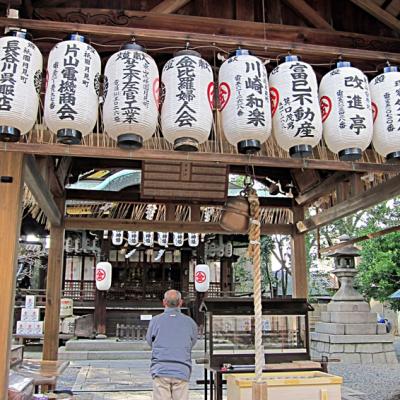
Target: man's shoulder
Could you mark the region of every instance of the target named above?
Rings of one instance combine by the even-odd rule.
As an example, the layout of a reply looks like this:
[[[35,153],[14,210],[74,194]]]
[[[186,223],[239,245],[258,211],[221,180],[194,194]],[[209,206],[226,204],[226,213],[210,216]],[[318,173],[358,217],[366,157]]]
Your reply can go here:
[[[191,324],[197,326],[196,322],[189,316],[185,314],[181,313],[182,316],[185,320],[186,321]]]

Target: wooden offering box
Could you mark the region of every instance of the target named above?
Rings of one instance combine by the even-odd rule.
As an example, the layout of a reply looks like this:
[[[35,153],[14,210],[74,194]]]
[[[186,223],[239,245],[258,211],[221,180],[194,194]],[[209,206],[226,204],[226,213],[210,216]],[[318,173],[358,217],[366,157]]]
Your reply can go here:
[[[263,373],[263,380],[267,385],[267,400],[341,400],[341,386],[344,378],[317,371],[311,371],[309,372],[297,372]],[[255,377],[254,373],[241,373],[227,375],[227,392],[229,400],[250,400],[252,397],[252,387]]]

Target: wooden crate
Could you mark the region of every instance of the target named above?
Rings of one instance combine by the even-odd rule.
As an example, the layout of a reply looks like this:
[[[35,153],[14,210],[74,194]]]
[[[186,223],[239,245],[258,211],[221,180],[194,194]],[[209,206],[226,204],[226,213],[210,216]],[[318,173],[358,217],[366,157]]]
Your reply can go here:
[[[341,400],[341,386],[343,378],[317,371],[311,371],[309,372],[297,372],[263,373],[263,380],[267,385],[267,400]],[[229,400],[252,400],[252,387],[255,375],[251,373],[226,374],[227,382],[227,391]]]

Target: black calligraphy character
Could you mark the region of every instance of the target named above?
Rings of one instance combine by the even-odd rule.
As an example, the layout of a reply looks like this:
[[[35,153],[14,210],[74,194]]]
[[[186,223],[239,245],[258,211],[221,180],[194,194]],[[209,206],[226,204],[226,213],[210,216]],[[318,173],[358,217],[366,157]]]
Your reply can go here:
[[[262,112],[257,108],[255,109],[250,111],[248,116],[248,120],[247,124],[252,124],[257,127],[260,123],[261,126],[265,126],[265,116],[264,112]]]
[[[254,94],[250,94],[252,95],[248,95],[246,99],[247,101],[246,106],[253,108],[254,107],[263,107],[263,99],[259,98],[256,98]]]
[[[356,134],[359,135],[361,129],[365,129],[366,127],[365,123],[364,125],[365,118],[357,114],[355,115],[357,116],[350,118],[353,122],[350,126],[350,129],[354,129]]]
[[[64,104],[57,112],[58,115],[59,113],[59,117],[61,120],[68,119],[74,120],[75,119],[74,114],[77,114],[77,112],[72,108],[70,104]]]
[[[299,101],[300,105],[304,106],[306,100],[308,102],[311,104],[312,104],[312,94],[310,93],[294,93],[293,96],[293,102],[298,101]]]
[[[248,73],[251,71],[256,71],[257,73],[257,77],[261,77],[261,67],[260,62],[254,62],[256,63],[250,62],[246,62],[246,73]]]
[[[314,135],[312,133],[315,128],[310,122],[306,121],[302,123],[302,124],[298,129],[296,135],[295,133],[295,137],[299,136],[303,138],[304,137],[314,137]]]
[[[176,124],[177,122],[179,127],[186,126],[192,126],[192,122],[198,121],[197,120],[193,114],[197,114],[195,110],[189,107],[188,102],[185,101],[180,108],[180,109],[175,113],[180,115],[178,117],[175,121]]]
[[[348,108],[353,108],[362,110],[366,108],[362,105],[362,100],[361,96],[357,95],[353,95],[355,96],[348,96],[346,97],[350,100],[347,101],[348,105]]]
[[[350,87],[363,89],[363,86],[364,80],[360,78],[356,75],[352,76],[345,77],[345,86]]]
[[[261,80],[259,77],[255,76],[253,79],[249,78],[245,81],[245,85],[247,89],[252,89],[259,93],[260,94],[262,94],[263,85]]]
[[[300,107],[293,112],[296,118],[296,121],[299,121],[303,119],[306,120],[313,121],[315,117],[315,114],[308,106],[306,110],[305,111],[303,107]]]
[[[77,67],[79,63],[79,59],[71,56],[68,56],[70,57],[64,59],[64,66]]]
[[[75,58],[77,57],[78,53],[79,49],[80,50],[76,43],[72,43],[74,44],[67,44],[66,53],[65,51],[65,56],[69,54],[70,53],[72,53]]]

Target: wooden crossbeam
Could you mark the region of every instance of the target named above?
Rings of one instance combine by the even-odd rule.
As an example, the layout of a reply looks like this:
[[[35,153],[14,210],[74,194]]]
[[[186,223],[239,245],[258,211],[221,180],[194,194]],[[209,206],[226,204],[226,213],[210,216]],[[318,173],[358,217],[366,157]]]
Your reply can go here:
[[[150,10],[152,12],[164,14],[170,14],[176,12],[190,2],[192,0],[163,0],[163,1],[154,7]]]
[[[250,165],[262,167],[272,167],[286,169],[296,168],[303,169],[316,169],[340,171],[367,172],[390,172],[397,173],[399,166],[392,164],[365,163],[359,162],[350,162],[331,160],[303,159],[296,159],[256,156],[237,154],[205,153],[199,152],[195,153],[161,150],[151,150],[143,149],[132,151],[128,151],[117,148],[108,148],[94,147],[79,145],[72,146],[60,144],[9,143],[0,142],[0,151],[18,152],[22,152],[26,154],[32,154],[52,156],[60,156],[94,158],[136,160],[159,160],[205,162],[221,163],[229,165]]]
[[[395,17],[396,17],[399,15],[400,11],[400,0],[392,0],[385,9],[386,11]]]
[[[395,197],[400,194],[400,175],[398,175],[393,178],[364,192],[354,196],[322,212],[296,224],[298,231],[303,233],[329,224],[337,220],[347,216],[363,209],[366,209],[387,200]]]
[[[383,9],[377,5],[374,1],[370,0],[350,0],[355,4],[371,15],[384,24],[395,31],[400,33],[400,21],[388,12]]]
[[[246,234],[248,231],[238,232],[229,232],[225,230],[217,223],[212,223],[189,221],[182,222],[176,221],[156,221],[140,220],[140,221],[120,219],[105,219],[77,217],[65,217],[65,230],[80,230],[84,229],[91,230],[123,230],[125,231],[132,230],[162,232],[208,233],[229,234]],[[278,234],[291,235],[293,232],[293,224],[266,224],[261,226],[261,230],[262,234]]]
[[[297,13],[304,18],[315,27],[322,29],[334,30],[332,26],[314,9],[307,3],[303,0],[285,0],[286,3]]]
[[[62,215],[46,182],[43,178],[37,165],[35,158],[31,155],[25,156],[24,180],[39,206],[53,226],[60,226],[62,219]]]

